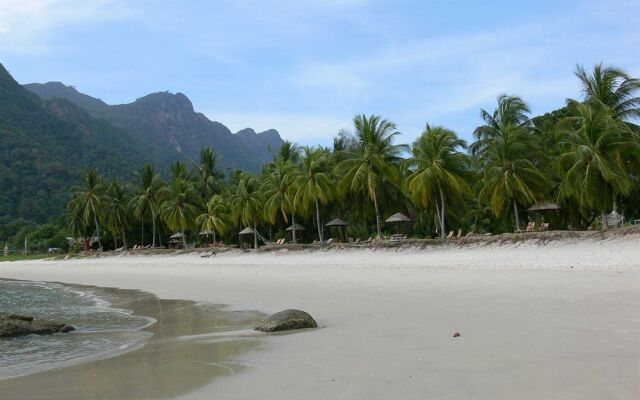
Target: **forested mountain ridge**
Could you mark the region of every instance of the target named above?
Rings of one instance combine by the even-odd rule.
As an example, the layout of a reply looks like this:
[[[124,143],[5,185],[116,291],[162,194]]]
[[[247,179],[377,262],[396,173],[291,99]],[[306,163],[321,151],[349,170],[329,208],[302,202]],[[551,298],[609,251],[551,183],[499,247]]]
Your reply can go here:
[[[131,140],[127,132],[91,115],[71,102],[61,99],[42,100],[16,82],[0,63],[0,223],[19,218],[34,221],[44,221],[49,217],[63,212],[70,185],[79,183],[87,168],[94,167],[111,177],[129,176],[138,167],[149,160],[140,149],[139,142]]]
[[[24,86],[44,99],[61,98],[68,100],[83,108],[89,113],[125,130],[135,139],[147,144],[149,155],[162,169],[175,160],[197,160],[202,148],[211,147],[220,156],[219,160],[222,167],[258,171],[264,163],[269,162],[283,142],[277,131],[273,130],[258,133],[248,128],[234,134],[223,124],[210,120],[204,115],[195,111],[191,101],[182,93],[157,92],[142,97],[131,103],[115,105],[108,105],[100,100],[79,92],[74,88],[55,81],[43,84],[28,84]]]

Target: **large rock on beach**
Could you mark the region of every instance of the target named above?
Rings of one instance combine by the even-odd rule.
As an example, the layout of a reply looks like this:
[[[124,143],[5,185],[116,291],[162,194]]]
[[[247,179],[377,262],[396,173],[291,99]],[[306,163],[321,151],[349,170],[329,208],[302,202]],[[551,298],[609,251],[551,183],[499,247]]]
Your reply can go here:
[[[262,321],[259,325],[255,327],[255,330],[265,332],[272,332],[311,328],[317,328],[317,322],[307,313],[301,310],[289,309],[274,314]]]
[[[66,333],[76,329],[73,327],[65,324],[43,320],[35,319],[33,317],[20,315],[16,314],[0,313],[0,337],[10,337],[21,336],[31,334],[36,334],[41,335],[59,333]]]

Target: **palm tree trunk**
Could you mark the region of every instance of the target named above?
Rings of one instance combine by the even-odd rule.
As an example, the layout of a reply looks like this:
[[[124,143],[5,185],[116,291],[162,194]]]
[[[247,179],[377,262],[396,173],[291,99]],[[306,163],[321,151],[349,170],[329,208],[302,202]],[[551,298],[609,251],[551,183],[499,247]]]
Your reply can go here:
[[[152,207],[152,225],[153,235],[152,244],[152,248],[155,248],[156,246],[156,234],[155,213]]]
[[[144,246],[144,218],[142,215],[141,220],[141,246]]]
[[[514,199],[513,203],[514,207],[515,218],[516,222],[516,232],[518,232],[521,230],[520,227],[520,221],[519,217],[517,201]]]
[[[257,231],[257,228],[255,223],[255,221],[253,225],[254,235],[254,249],[258,249]]]
[[[606,210],[603,209],[601,212],[602,229],[604,230],[608,230],[609,226],[608,223]]]
[[[117,248],[117,237],[118,236],[114,235],[114,252]]]
[[[123,250],[127,250],[126,233],[126,232],[123,225],[122,230],[123,248]]]
[[[95,213],[95,209],[94,211],[94,219],[96,227],[96,233],[99,246],[99,249],[102,250],[102,247],[100,237],[99,223],[98,222],[97,216]]]
[[[441,186],[439,185],[438,184],[439,189],[441,205],[441,211],[440,215],[441,221],[440,225],[441,227],[441,236],[442,238],[446,238],[445,210],[445,202],[444,193]]]
[[[319,236],[320,243],[323,244],[324,242],[323,237],[321,224],[320,220],[320,216],[319,203],[317,197],[315,200],[316,210],[316,214],[317,224]]]
[[[374,192],[374,205],[376,217],[377,238],[379,241],[382,237],[380,221],[380,216],[377,198],[377,193]]]
[[[187,248],[186,235],[185,236],[184,231],[181,231],[182,235],[183,248],[185,249]],[[155,240],[154,241],[155,243]]]
[[[442,227],[442,223],[440,210],[440,206],[438,202],[436,202],[436,208],[437,226],[437,230],[438,230],[441,237],[442,237],[442,231],[443,233]]]
[[[214,228],[213,233],[213,241],[215,245],[217,242],[216,236],[216,232]]]
[[[292,222],[292,242],[295,243],[296,243],[296,237],[295,220],[295,216],[292,212],[291,216]]]

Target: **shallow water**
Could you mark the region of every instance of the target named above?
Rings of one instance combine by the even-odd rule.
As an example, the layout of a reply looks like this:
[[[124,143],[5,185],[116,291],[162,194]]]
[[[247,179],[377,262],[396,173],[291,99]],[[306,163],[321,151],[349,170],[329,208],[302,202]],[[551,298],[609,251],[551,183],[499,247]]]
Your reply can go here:
[[[4,289],[0,302],[0,310],[42,317],[63,322],[78,327],[78,332],[45,336],[29,336],[21,338],[0,339],[0,375],[9,379],[0,379],[1,398],[22,399],[46,398],[51,399],[123,399],[172,398],[196,389],[208,383],[215,377],[234,373],[243,367],[232,362],[237,354],[259,348],[258,339],[246,331],[262,318],[262,314],[255,312],[228,312],[218,306],[183,300],[160,299],[143,291],[31,282],[0,281],[0,289]]]

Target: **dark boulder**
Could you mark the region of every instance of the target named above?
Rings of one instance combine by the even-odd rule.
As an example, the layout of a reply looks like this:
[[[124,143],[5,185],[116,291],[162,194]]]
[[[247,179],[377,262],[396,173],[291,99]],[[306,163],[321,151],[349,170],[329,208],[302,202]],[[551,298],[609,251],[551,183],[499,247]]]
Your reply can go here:
[[[0,337],[12,337],[32,334],[45,335],[43,334],[66,333],[76,329],[73,327],[62,323],[58,323],[44,320],[35,319],[32,317],[14,314],[0,313]]]
[[[273,332],[309,328],[316,328],[318,323],[307,313],[301,310],[289,309],[274,314],[262,321],[259,325],[255,327],[255,330],[265,332]]]

